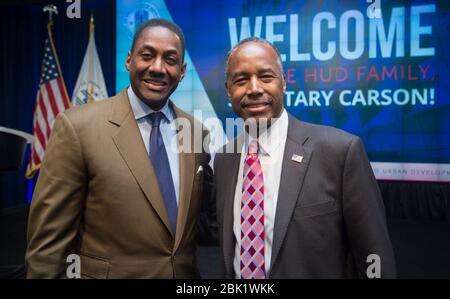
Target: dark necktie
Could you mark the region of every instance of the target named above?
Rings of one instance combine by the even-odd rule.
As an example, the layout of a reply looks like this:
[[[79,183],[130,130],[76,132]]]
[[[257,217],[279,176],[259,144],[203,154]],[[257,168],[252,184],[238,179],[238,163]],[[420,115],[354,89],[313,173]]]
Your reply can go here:
[[[164,200],[165,205],[174,234],[176,230],[177,216],[177,206],[175,190],[169,162],[167,154],[160,130],[160,125],[161,121],[164,116],[162,112],[156,112],[149,115],[152,124],[152,128],[150,138],[150,158],[157,178],[160,190]]]

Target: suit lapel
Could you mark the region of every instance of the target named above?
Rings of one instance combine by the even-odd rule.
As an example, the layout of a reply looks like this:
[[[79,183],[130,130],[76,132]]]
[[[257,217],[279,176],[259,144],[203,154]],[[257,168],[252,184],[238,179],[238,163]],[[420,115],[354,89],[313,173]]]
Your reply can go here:
[[[225,186],[231,186],[225,188],[225,193],[223,196],[224,200],[223,219],[223,252],[226,271],[229,277],[227,278],[232,278],[233,268],[233,263],[235,240],[233,231],[234,215],[234,202],[235,192],[238,176],[241,155],[240,153],[241,149],[237,147],[242,144],[236,140],[241,140],[236,138],[234,145],[234,152],[226,155],[229,156],[225,165],[226,168],[223,173],[229,174],[230,181],[225,182]]]
[[[282,170],[279,189],[276,211],[274,227],[271,263],[271,269],[273,267],[286,234],[287,228],[291,220],[292,214],[300,193],[312,154],[312,151],[303,144],[309,139],[301,122],[289,115],[289,121],[287,138],[284,152]],[[292,159],[293,155],[302,156],[301,162],[297,159]]]
[[[173,234],[164,203],[153,168],[151,164],[144,146],[140,132],[130,106],[127,94],[125,88],[117,97],[114,103],[111,116],[109,120],[112,123],[119,126],[118,130],[112,136],[114,142],[117,148],[144,194],[149,202],[155,210],[170,233]]]
[[[179,206],[178,208],[177,225],[174,249],[176,251],[182,239],[188,219],[187,218],[191,201],[191,195],[193,186],[193,182],[195,175],[195,154],[192,147],[190,153],[181,152],[179,155],[180,167],[179,171],[180,175]],[[190,119],[187,115],[172,103],[172,107],[174,111],[177,118],[183,117],[184,118]],[[190,136],[191,140],[191,148],[194,144],[194,125],[192,121],[190,121],[191,127],[191,132]]]
[[[181,241],[185,228],[190,205],[191,201],[191,197],[195,167],[195,155],[192,153],[180,153],[180,183],[179,200],[179,204],[177,220],[177,227],[176,232],[175,245],[174,250],[177,249]]]

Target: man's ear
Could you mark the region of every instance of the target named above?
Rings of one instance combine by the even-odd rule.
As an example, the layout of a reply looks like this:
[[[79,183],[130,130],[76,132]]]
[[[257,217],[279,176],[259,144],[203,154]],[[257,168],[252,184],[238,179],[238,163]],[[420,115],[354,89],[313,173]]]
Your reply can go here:
[[[284,73],[283,75],[283,83],[282,81],[283,87],[282,85],[283,90],[283,94],[286,95],[286,77]]]
[[[185,63],[184,62],[181,68],[181,70],[179,82],[181,82],[185,76],[186,72],[187,64]]]
[[[125,62],[125,66],[128,71],[129,71],[129,69],[131,61],[131,52],[129,51]]]
[[[227,80],[224,85],[226,91],[228,96],[229,100],[231,100],[231,96],[228,90],[228,86],[227,82],[228,84]]]

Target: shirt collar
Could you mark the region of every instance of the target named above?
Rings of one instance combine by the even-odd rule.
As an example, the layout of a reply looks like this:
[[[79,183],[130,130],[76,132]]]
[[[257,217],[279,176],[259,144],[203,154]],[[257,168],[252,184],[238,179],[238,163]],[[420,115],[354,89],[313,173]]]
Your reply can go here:
[[[146,104],[141,100],[138,97],[134,92],[131,86],[131,85],[127,88],[127,92],[132,110],[136,120],[147,117],[150,114],[157,111],[152,109]],[[174,120],[174,116],[171,110],[169,105],[169,101],[167,101],[165,105],[159,111],[163,113],[164,117],[163,119],[164,121],[168,121],[170,123]]]
[[[283,110],[278,120],[273,123],[265,132],[260,135],[258,139],[259,149],[261,154],[270,156],[274,155],[279,148],[286,139],[287,135],[288,125],[288,116],[286,111],[283,107]],[[244,132],[245,141],[244,144],[244,153],[247,153],[249,143],[256,139],[250,135],[246,132]]]

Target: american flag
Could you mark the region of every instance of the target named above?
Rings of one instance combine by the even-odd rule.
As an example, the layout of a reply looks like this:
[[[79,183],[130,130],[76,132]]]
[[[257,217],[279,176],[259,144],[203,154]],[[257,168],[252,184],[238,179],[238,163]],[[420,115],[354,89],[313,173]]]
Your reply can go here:
[[[51,133],[54,121],[57,115],[70,107],[70,102],[60,68],[52,38],[50,26],[49,27],[49,33],[45,43],[44,57],[41,68],[41,75],[37,93],[36,104],[33,123],[33,134],[35,137],[35,141],[32,147],[31,156],[26,175],[27,178],[32,178],[35,172],[39,169],[44,156],[45,149]]]

